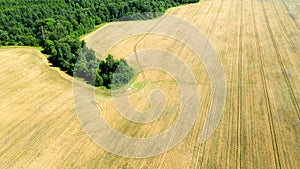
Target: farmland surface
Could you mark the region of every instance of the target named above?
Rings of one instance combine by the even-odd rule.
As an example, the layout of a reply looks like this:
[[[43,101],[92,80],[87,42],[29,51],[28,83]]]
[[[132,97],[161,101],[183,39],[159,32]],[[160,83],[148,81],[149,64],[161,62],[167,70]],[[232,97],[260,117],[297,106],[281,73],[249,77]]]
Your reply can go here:
[[[226,74],[227,96],[224,112],[218,127],[212,136],[203,145],[198,142],[207,114],[210,108],[212,91],[210,81],[203,63],[197,62],[195,53],[181,42],[170,37],[146,33],[128,37],[116,44],[108,45],[107,41],[125,34],[142,22],[146,26],[153,26],[153,21],[124,22],[108,24],[85,37],[88,46],[94,49],[99,57],[103,56],[105,51],[119,57],[125,58],[140,50],[151,49],[163,49],[176,54],[191,70],[195,76],[200,96],[199,111],[194,127],[184,140],[171,150],[159,156],[139,159],[124,158],[105,151],[99,147],[85,134],[77,118],[73,102],[72,79],[57,69],[49,66],[45,57],[35,48],[0,48],[0,159],[0,168],[148,168],[297,168],[300,164],[300,12],[300,3],[295,0],[204,0],[199,3],[170,9],[167,13],[190,23],[204,33],[216,49]],[[144,111],[150,106],[147,99],[153,89],[161,89],[168,99],[163,114],[154,122],[147,124],[132,123],[121,116],[116,109],[112,99],[100,90],[96,90],[96,101],[104,118],[112,127],[125,135],[135,137],[148,137],[158,134],[170,127],[178,115],[180,96],[180,90],[172,78],[166,73],[156,70],[147,70],[138,76],[132,84],[131,101],[137,110]],[[161,25],[154,25],[157,27],[170,24],[162,17],[157,19]]]

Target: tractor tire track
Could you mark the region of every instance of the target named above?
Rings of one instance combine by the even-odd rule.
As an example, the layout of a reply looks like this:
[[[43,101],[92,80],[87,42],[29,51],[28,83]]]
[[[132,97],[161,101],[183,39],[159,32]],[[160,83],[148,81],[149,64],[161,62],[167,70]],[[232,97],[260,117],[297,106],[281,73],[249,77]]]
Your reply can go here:
[[[257,22],[255,16],[256,18],[254,7],[254,0],[251,0],[251,7],[252,13],[251,11],[252,17],[253,28],[253,32],[255,39],[255,43],[256,55],[259,56],[260,64],[260,68],[263,69],[262,62],[261,53],[259,53],[261,49],[260,48],[258,39],[258,35]],[[255,112],[252,110],[250,116],[251,127],[250,136],[250,140],[251,146],[250,144],[251,154],[251,167],[253,168],[257,168],[260,166],[254,166],[253,160],[252,158],[256,156],[257,153],[256,152],[254,146],[253,139],[254,133],[252,130],[253,116],[251,115]],[[262,78],[264,91],[264,95],[266,100],[267,100],[266,90],[264,89],[267,89],[265,85],[266,85],[266,81],[263,81],[264,79]],[[253,108],[254,106],[254,99],[253,92],[251,92],[251,101]],[[264,70],[260,70],[261,76],[261,77],[264,77]],[[251,88],[253,88],[252,86]]]
[[[197,145],[200,147],[193,150],[192,162],[196,162],[193,165],[195,169],[198,168],[199,160],[200,158],[200,166],[203,162],[203,155],[205,147],[205,144],[200,145],[199,144],[199,140],[197,139],[195,139],[194,142],[194,147],[198,147]],[[201,21],[202,22],[194,20],[196,19],[196,15],[199,14],[200,7],[195,14],[193,16],[192,23],[195,23],[200,22],[200,23],[204,22],[211,10],[215,3],[215,1],[214,1],[212,2],[211,2],[208,8],[209,8],[201,20]],[[195,138],[199,138],[201,134],[201,130],[197,129],[193,129],[195,130],[193,131],[197,133]],[[205,99],[204,103],[207,103],[209,101],[209,97],[212,95],[208,95],[210,96],[205,97]],[[204,124],[204,118],[201,123],[202,124]],[[204,110],[208,110],[208,108],[204,108]],[[209,107],[209,105],[207,105],[205,106]],[[200,157],[201,155],[201,159]]]
[[[297,48],[297,46],[294,42],[294,41],[288,39],[292,39],[288,37],[292,35],[289,34],[289,31],[287,29],[288,25],[287,25],[283,22],[282,18],[277,11],[278,11],[278,10],[275,5],[274,2],[272,5],[274,13],[275,13],[278,19],[278,20],[275,21],[279,21],[281,26],[281,29],[283,29],[282,36],[285,38],[286,42],[290,44],[290,46],[295,47],[293,48]],[[300,56],[300,54],[298,50],[295,50],[296,56]],[[294,31],[298,32],[296,33],[299,37],[300,34],[300,30],[299,32],[300,29]],[[297,58],[300,62],[300,57],[296,57]]]
[[[237,144],[236,155],[237,153],[236,160],[236,168],[242,168],[241,164],[242,164],[241,158],[242,154],[241,149],[242,148],[241,141],[241,136],[242,130],[241,128],[243,124],[242,125],[242,121],[241,117],[243,113],[242,105],[243,103],[243,89],[242,91],[243,84],[242,86],[243,80],[243,72],[242,74],[243,66],[243,44],[242,40],[243,36],[243,0],[240,5],[239,23],[238,32],[238,41],[237,45],[238,67],[238,101],[237,126],[236,130],[237,132]]]
[[[204,153],[205,153],[209,154],[211,149],[210,150],[210,145],[211,144],[207,145],[207,141],[204,145],[203,143],[203,148],[201,154],[202,154],[201,161],[201,167],[199,168],[205,168],[204,163],[206,163],[207,166],[209,160],[209,156],[208,155],[206,159],[202,158],[204,157]],[[217,16],[216,14],[215,18],[212,23],[214,23],[211,25],[215,25],[216,22],[219,17],[221,9],[222,9],[223,6],[224,8],[224,0],[222,0],[219,7],[218,6],[217,12]],[[208,38],[209,36],[214,34],[217,30],[216,28],[214,29],[210,29],[209,33],[207,33]],[[210,9],[206,14],[205,16],[208,16],[208,13],[212,10]],[[212,93],[214,91],[209,92]],[[198,138],[197,141],[199,141]],[[215,5],[210,5],[213,6]],[[211,94],[209,95],[212,96]],[[212,88],[211,90],[213,90]],[[207,150],[208,148],[208,152]],[[197,164],[196,166],[198,166]],[[205,162],[204,161],[205,159]]]
[[[198,139],[195,139],[193,144],[194,146],[193,152],[192,153],[193,155],[191,160],[192,166],[196,166],[192,168],[194,168],[196,169],[198,165],[199,161],[198,160],[200,157],[200,151],[202,152],[202,156],[203,156],[203,151],[200,150],[205,147],[200,145]],[[200,22],[201,24],[210,12],[212,8],[215,1],[214,1],[209,5],[208,10],[205,14]],[[195,16],[200,13],[198,12],[202,9],[200,7],[193,15],[191,24],[192,23],[197,23],[197,20],[194,19],[198,18]],[[194,132],[196,136],[195,138],[199,138],[201,133],[200,126],[199,129],[194,129]],[[205,101],[203,102],[204,104],[208,102],[208,97],[209,96],[205,97]],[[200,124],[204,124],[204,120],[203,122],[202,120]],[[208,108],[204,108],[204,110],[208,110]],[[202,164],[203,159],[202,157],[201,161]]]
[[[291,12],[288,6],[285,2],[284,0],[279,1],[282,3],[280,4],[283,4],[285,8],[285,10],[290,16]],[[297,23],[294,17],[290,17],[292,20],[294,24],[298,29],[299,31],[300,29],[300,27]]]
[[[267,111],[268,113],[268,122],[270,130],[272,140],[272,144],[274,155],[275,165],[277,169],[281,168],[281,164],[280,160],[278,147],[277,143],[277,139],[275,129],[273,122],[272,112],[273,112],[271,105],[271,103],[268,89],[266,80],[265,71],[263,66],[263,62],[261,54],[260,56],[261,50],[260,45],[258,39],[258,35],[256,35],[256,45],[258,46],[258,50],[260,62],[261,70],[261,74],[263,85],[265,95]],[[267,27],[269,34],[270,37],[272,41],[273,46],[275,49],[276,55],[279,61],[280,61],[278,57],[278,51],[274,38],[274,36],[271,29],[268,17],[267,16],[264,4],[261,1],[261,6],[263,11],[265,22],[266,20]],[[255,30],[257,33],[257,24],[255,20]]]
[[[242,105],[244,105],[243,111],[244,113],[241,120],[243,125],[241,135],[242,139],[245,139],[241,143],[243,150],[241,154],[241,168],[253,168],[253,153],[254,155],[253,137],[254,135],[252,131],[254,109],[255,105],[254,98],[255,97],[253,92],[247,92],[243,93],[245,98]],[[256,48],[251,45],[250,47],[248,42],[247,44],[247,39],[253,39],[252,35],[253,31],[251,28],[253,24],[253,14],[254,12],[253,7],[252,0],[248,1],[244,1],[243,5],[249,7],[244,9],[242,17],[244,18],[242,23],[245,29],[242,30],[245,36],[244,40],[245,46],[243,57],[242,57],[245,74],[244,75],[245,81],[244,86],[246,91],[251,91],[255,88],[252,82],[252,78],[254,73],[252,74],[251,70],[255,70],[253,62],[254,58],[249,55],[250,51],[255,51]],[[245,20],[246,17],[250,20]]]
[[[277,60],[280,66],[282,72],[286,72],[286,69],[283,63],[281,54],[280,53],[278,46],[274,37],[274,34],[271,28],[269,20],[267,16],[267,13],[265,7],[263,3],[261,3],[262,5],[263,10],[265,19],[267,24],[268,31],[275,51]],[[298,103],[297,102],[294,91],[291,84],[290,80],[287,74],[284,73],[283,75],[286,83],[289,89],[288,91],[290,95],[290,97],[292,101],[298,116],[298,119],[300,119],[300,108]]]
[[[282,18],[277,11],[279,11],[276,7],[274,3],[272,5],[273,13],[275,13],[278,19],[276,20],[277,22],[280,26],[281,30],[280,31],[283,38],[284,36],[284,40],[291,46],[296,46],[294,42],[288,39],[292,39],[287,37],[291,36],[289,35],[289,31],[287,29],[287,25],[283,22]],[[287,81],[288,79],[287,84],[289,83],[290,85],[288,92],[289,90],[289,95],[292,101],[296,111],[291,111],[295,113],[295,116],[297,116],[299,120],[299,104],[297,100],[296,96],[293,90],[292,89],[292,84],[287,74],[285,72],[284,75],[285,77],[286,75]],[[300,56],[299,51],[297,50],[295,51],[296,55],[296,57],[292,57],[294,56],[289,54],[287,59],[292,63],[295,60],[292,58],[296,58],[298,62],[299,60],[300,62],[300,57],[297,57],[298,56]],[[290,159],[286,159],[289,157],[287,156],[280,156],[285,158],[283,159],[285,160],[281,160],[285,162],[284,166],[289,167],[294,166],[290,163],[294,162]],[[285,148],[281,148],[284,149],[290,148],[285,144],[283,143],[283,144]],[[277,138],[280,140],[280,138],[284,138],[286,137],[281,136]],[[283,135],[281,134],[279,133],[279,135]],[[280,141],[283,142],[284,142],[285,141]],[[283,8],[282,10],[284,10]],[[298,31],[297,29],[296,31]],[[298,63],[300,63],[299,61]],[[282,61],[282,58],[281,59]],[[283,61],[282,62],[283,64]],[[285,67],[284,68],[285,70]]]
[[[231,112],[235,112],[234,103],[235,98],[234,94],[235,88],[235,84],[232,82],[235,80],[231,79],[231,84],[229,90],[230,95],[229,100],[230,100],[229,109],[230,112],[229,115],[228,134],[227,132],[228,136],[227,148],[228,148],[226,156],[226,161],[225,168],[229,168],[232,166],[228,165],[231,163],[230,157],[232,157],[230,152],[234,149],[229,147],[232,145],[232,140],[231,142],[229,138],[231,138],[233,125],[232,126],[234,119],[234,114]],[[230,68],[231,68],[230,71],[231,76],[229,77],[234,78],[235,76],[235,64],[236,58],[235,60],[235,55],[232,54],[231,60],[230,63],[231,63]],[[237,8],[237,4],[236,1],[234,2],[232,2],[232,11]],[[233,15],[236,13],[232,12],[230,13]],[[229,21],[228,23],[230,23]],[[235,156],[234,158],[236,158]]]

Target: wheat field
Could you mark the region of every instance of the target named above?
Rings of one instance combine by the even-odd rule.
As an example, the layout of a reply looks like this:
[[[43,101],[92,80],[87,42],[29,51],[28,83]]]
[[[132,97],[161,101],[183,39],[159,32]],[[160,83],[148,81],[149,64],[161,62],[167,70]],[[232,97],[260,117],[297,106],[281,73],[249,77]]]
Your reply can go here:
[[[202,144],[198,141],[210,108],[212,91],[209,77],[204,64],[197,61],[195,52],[176,39],[156,34],[144,33],[126,37],[126,33],[138,29],[140,24],[156,29],[171,24],[164,20],[164,16],[151,21],[120,22],[107,24],[84,38],[88,46],[94,49],[100,58],[110,53],[117,57],[129,59],[135,52],[150,49],[163,49],[173,53],[189,67],[194,74],[201,99],[198,106],[199,111],[193,128],[183,140],[172,149],[158,156],[140,159],[123,157],[107,152],[94,143],[83,130],[76,115],[73,99],[72,86],[72,78],[59,70],[50,66],[45,57],[39,50],[32,48],[0,48],[0,151],[0,168],[144,168],[289,168],[297,168],[300,164],[300,35],[300,3],[294,0],[204,0],[199,3],[169,9],[167,13],[191,24],[205,34],[218,53],[226,75],[227,90],[225,107],[222,118],[216,130],[208,140]],[[172,77],[162,71],[154,70],[147,70],[137,76],[132,85],[130,96],[131,102],[138,111],[145,111],[150,105],[148,98],[153,89],[162,89],[167,99],[166,108],[156,121],[146,124],[131,123],[119,114],[111,97],[104,94],[100,89],[96,89],[96,101],[104,118],[112,128],[128,136],[141,138],[153,136],[169,128],[175,122],[180,106],[180,90]],[[112,42],[124,35],[123,40],[116,43]],[[159,21],[159,25],[153,25],[154,21]]]

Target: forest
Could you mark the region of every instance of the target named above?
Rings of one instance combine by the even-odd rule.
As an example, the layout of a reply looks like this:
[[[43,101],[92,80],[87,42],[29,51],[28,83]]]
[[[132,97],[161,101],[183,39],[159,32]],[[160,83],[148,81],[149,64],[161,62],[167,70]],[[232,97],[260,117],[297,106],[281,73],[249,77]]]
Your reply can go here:
[[[183,4],[199,2],[196,0],[0,0],[0,46],[39,46],[44,48],[43,53],[48,54],[50,62],[55,66],[59,67],[68,74],[73,76],[75,64],[79,55],[83,50],[87,50],[85,44],[79,40],[79,37],[92,31],[96,26],[107,22],[111,22],[123,17],[146,12],[163,12],[168,8],[177,6]],[[146,19],[156,17],[155,15],[145,16],[141,15],[140,19]],[[96,83],[108,87],[108,81],[105,80],[101,83]],[[120,61],[115,60],[115,62],[129,65],[122,60]]]

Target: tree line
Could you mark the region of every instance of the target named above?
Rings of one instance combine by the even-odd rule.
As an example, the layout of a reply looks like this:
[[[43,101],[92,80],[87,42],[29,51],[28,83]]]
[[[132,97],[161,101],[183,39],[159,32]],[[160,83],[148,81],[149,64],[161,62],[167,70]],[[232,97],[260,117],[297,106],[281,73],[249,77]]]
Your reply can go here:
[[[168,8],[182,4],[198,2],[198,0],[42,0],[0,0],[0,46],[14,45],[25,46],[40,46],[44,48],[44,53],[49,55],[49,61],[55,66],[59,67],[70,75],[73,75],[75,64],[80,53],[84,50],[88,50],[79,39],[80,36],[89,32],[97,25],[107,22],[110,22],[122,17],[145,12],[163,12]],[[109,82],[102,77],[104,87]],[[128,64],[123,61],[118,60],[119,64]],[[141,16],[148,18],[157,16]]]

